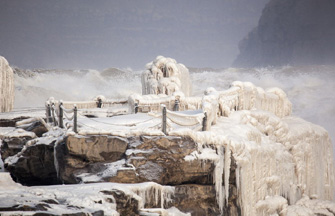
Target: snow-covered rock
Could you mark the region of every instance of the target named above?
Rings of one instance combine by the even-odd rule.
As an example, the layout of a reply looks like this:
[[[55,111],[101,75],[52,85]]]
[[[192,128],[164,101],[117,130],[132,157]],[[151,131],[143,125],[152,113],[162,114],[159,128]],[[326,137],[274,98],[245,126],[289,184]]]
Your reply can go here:
[[[12,68],[9,65],[7,61],[4,57],[0,56],[0,112],[7,112],[11,111],[14,107],[14,76]]]
[[[13,156],[20,152],[23,148],[27,141],[31,140],[35,138],[36,138],[36,134],[34,132],[30,132],[22,129],[18,129],[13,127],[6,127],[4,128],[0,128],[0,139],[2,140],[2,144],[0,148],[0,151],[2,159],[4,160],[10,156]]]

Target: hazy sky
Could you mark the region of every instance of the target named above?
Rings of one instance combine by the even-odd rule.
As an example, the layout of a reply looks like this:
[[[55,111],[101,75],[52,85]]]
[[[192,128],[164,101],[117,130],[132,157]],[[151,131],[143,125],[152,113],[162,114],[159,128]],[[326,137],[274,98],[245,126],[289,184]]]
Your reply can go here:
[[[262,10],[268,0],[109,0],[0,0],[0,55],[6,57],[10,64],[25,68],[83,68],[102,69],[110,67],[141,69],[158,55],[162,55],[174,58],[179,62],[192,67],[213,67],[218,68],[230,66],[238,53],[238,43],[250,30],[256,26]]]

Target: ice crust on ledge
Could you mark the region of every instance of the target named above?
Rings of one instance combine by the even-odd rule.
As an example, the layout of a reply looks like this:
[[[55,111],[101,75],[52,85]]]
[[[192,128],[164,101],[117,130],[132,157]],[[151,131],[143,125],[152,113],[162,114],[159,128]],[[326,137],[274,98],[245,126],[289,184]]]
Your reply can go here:
[[[60,215],[66,213],[70,214],[77,213],[79,209],[73,208],[68,208],[68,206],[73,206],[80,207],[91,212],[103,210],[105,215],[118,216],[119,214],[116,210],[115,198],[111,195],[105,195],[100,191],[106,191],[119,190],[139,201],[139,209],[143,209],[148,202],[159,206],[162,210],[162,212],[167,212],[167,215],[174,215],[173,212],[177,215],[187,215],[174,208],[163,210],[164,206],[170,201],[174,193],[174,187],[168,186],[163,186],[153,182],[134,184],[102,183],[89,184],[67,185],[43,186],[26,187],[16,183],[10,177],[9,173],[0,173],[0,206],[4,207],[8,206],[21,205],[29,206],[44,200],[58,200],[59,204],[49,204],[49,208],[48,211]],[[115,203],[110,203],[111,198]]]

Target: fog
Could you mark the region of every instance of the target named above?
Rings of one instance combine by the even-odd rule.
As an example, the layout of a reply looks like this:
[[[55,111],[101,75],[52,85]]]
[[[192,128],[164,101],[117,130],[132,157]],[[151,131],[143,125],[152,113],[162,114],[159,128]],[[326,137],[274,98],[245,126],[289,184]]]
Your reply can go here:
[[[264,6],[269,0],[211,0],[207,1],[197,0],[174,0],[170,1],[156,0],[99,0],[95,1],[83,0],[79,1],[71,0],[48,1],[44,0],[0,0],[0,55],[6,57],[10,64],[23,68],[82,68],[101,69],[112,67],[139,69],[158,55],[170,56],[190,67],[209,67],[220,68],[230,66],[238,54],[238,43],[256,26]]]

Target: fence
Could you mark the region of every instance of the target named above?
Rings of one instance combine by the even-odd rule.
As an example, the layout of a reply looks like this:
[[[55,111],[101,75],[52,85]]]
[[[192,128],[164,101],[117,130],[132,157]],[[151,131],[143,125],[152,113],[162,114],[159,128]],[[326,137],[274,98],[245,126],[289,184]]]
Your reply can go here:
[[[166,135],[168,126],[174,125],[194,128],[196,131],[202,125],[202,131],[210,130],[211,125],[216,124],[216,121],[219,116],[229,116],[231,112],[239,110],[248,110],[257,109],[269,111],[280,117],[289,115],[291,111],[291,102],[287,99],[286,95],[281,89],[275,88],[266,91],[247,82],[234,82],[229,90],[221,91],[217,91],[213,88],[208,88],[203,97],[186,97],[177,94],[169,96],[167,95],[131,95],[128,100],[110,100],[106,99],[102,96],[98,96],[95,100],[91,101],[77,102],[69,102],[55,101],[53,98],[47,101],[47,122],[52,122],[56,126],[64,127],[63,119],[64,117],[71,121],[73,120],[72,126],[74,131],[77,132],[78,123],[77,116],[78,109],[93,108],[112,107],[116,105],[128,105],[129,109],[127,114],[134,113],[146,113],[150,112],[161,113],[162,119],[162,130]],[[195,113],[185,113],[190,110],[201,110],[201,112]],[[70,117],[68,115],[72,113],[74,114]]]
[[[73,109],[69,109],[65,108],[62,101],[60,101],[57,108],[55,103],[51,103],[51,104],[47,102],[46,105],[46,115],[47,123],[52,124],[53,122],[54,126],[59,126],[60,128],[64,128],[64,116],[67,120],[72,121],[73,119],[73,130],[76,134],[78,132],[77,128],[78,122],[77,123],[78,115],[78,109],[75,103]],[[73,115],[71,116],[67,115],[70,114],[73,113]],[[57,119],[56,117],[57,114]]]
[[[180,127],[192,127],[198,131],[200,127],[203,131],[207,130],[207,117],[206,113],[201,110],[189,112],[178,112],[178,101],[175,107],[175,111],[171,111],[167,109],[165,105],[162,105],[162,113],[161,117],[162,119],[162,123],[161,127],[164,134],[168,134],[167,130],[168,126],[172,127],[172,124],[178,125]],[[64,119],[67,119],[68,121],[65,126],[68,128],[72,127],[74,132],[78,134],[78,107],[74,104],[73,109],[66,109],[62,101],[60,101],[57,106],[55,103],[46,103],[46,115],[47,123],[52,124],[61,128],[64,128]],[[138,107],[135,105],[135,114],[137,111]]]

